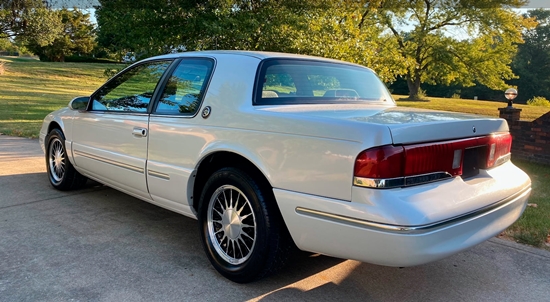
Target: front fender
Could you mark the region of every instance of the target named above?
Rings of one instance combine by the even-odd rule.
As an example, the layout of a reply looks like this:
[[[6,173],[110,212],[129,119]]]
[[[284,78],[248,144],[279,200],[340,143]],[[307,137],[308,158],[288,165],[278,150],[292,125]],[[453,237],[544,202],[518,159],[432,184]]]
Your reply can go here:
[[[55,128],[59,128],[63,133],[65,137],[65,145],[68,155],[70,161],[73,165],[74,163],[72,151],[72,125],[75,113],[78,111],[71,110],[68,108],[63,108],[49,114],[44,118],[42,126],[39,135],[39,143],[43,151],[46,152],[46,138],[48,134],[51,130]]]

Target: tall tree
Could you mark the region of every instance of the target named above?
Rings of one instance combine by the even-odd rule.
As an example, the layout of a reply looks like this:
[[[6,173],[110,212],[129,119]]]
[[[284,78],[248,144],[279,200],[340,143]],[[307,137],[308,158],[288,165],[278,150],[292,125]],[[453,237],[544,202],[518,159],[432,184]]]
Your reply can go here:
[[[535,18],[538,24],[535,28],[524,30],[523,37],[525,43],[518,46],[518,52],[514,59],[512,66],[514,73],[520,78],[511,81],[511,84],[518,86],[518,101],[523,102],[535,96],[542,96],[550,100],[550,73],[547,71],[550,70],[550,10],[538,9],[527,12],[526,17]]]
[[[376,47],[368,39],[379,36],[376,27],[365,28],[364,32],[360,28],[361,7],[354,0],[343,0],[339,2],[328,0],[222,0],[201,1],[181,0],[144,1],[123,0],[104,0],[96,13],[98,24],[98,43],[122,55],[130,51],[136,53],[138,57],[184,50],[230,49],[276,51],[312,54],[364,63],[366,58],[370,58]]]
[[[42,45],[46,45],[52,42],[60,33],[62,28],[60,19],[56,13],[49,8],[46,1],[38,0],[0,0],[0,38],[13,38],[18,37],[22,39],[30,38]]]
[[[524,28],[531,28],[534,24],[532,20],[521,16],[511,10],[525,4],[525,0],[377,0],[373,1],[365,1],[365,14],[371,14],[377,21],[378,25],[386,29],[393,44],[397,47],[401,60],[398,66],[406,71],[401,75],[406,79],[409,90],[409,98],[417,99],[421,83],[438,84],[458,84],[471,87],[476,82],[494,89],[501,89],[506,86],[504,80],[514,78],[510,65],[516,50],[516,44],[522,42],[521,33]]]
[[[39,56],[42,61],[52,61],[63,62],[66,56],[75,54],[84,55],[90,54],[95,45],[95,30],[93,25],[89,18],[89,14],[84,13],[76,8],[70,9],[65,8],[55,11],[62,23],[62,30],[49,45],[42,45],[35,39],[28,39],[28,43],[27,47],[35,54]]]

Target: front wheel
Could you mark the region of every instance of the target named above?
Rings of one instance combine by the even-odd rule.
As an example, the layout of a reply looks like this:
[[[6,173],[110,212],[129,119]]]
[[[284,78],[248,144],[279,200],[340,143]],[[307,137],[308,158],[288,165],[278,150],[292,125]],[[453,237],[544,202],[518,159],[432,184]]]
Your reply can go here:
[[[53,129],[46,138],[46,161],[47,171],[51,185],[58,190],[66,190],[77,189],[83,186],[86,182],[87,178],[83,176],[75,170],[68,158],[65,146],[65,138],[62,132],[58,129]]]
[[[274,272],[282,267],[287,260],[291,246],[290,237],[283,222],[272,194],[244,172],[234,168],[223,168],[212,175],[206,183],[200,199],[199,214],[199,221],[202,243],[210,262],[220,274],[235,282],[242,283],[253,281]]]

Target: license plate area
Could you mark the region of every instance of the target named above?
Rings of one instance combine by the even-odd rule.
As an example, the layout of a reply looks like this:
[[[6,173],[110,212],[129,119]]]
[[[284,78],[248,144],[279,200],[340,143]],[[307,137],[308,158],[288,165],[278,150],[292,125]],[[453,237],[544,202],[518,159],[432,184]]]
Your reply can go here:
[[[479,174],[479,169],[484,167],[486,165],[485,160],[486,162],[487,146],[480,146],[478,147],[468,148],[464,150],[464,152],[462,178],[466,179],[475,176]]]

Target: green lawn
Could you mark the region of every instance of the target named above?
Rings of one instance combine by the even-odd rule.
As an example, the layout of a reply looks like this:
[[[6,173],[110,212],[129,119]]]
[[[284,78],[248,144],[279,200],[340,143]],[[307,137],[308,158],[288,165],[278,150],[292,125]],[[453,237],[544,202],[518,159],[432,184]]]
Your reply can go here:
[[[73,97],[84,95],[88,95],[107,80],[103,75],[105,68],[120,68],[122,65],[87,63],[46,63],[35,60],[4,57],[0,57],[0,61],[5,61],[7,70],[0,78],[0,133],[14,136],[37,137],[43,119],[49,112],[66,106]],[[544,244],[550,232],[550,167],[514,160],[514,162],[529,174],[533,182],[533,189],[530,201],[534,205],[527,208],[521,219],[506,231],[503,235],[517,241],[539,247],[549,248]],[[397,101],[399,106],[472,113],[498,117],[498,108],[507,106],[504,102],[481,101],[458,99],[436,98],[428,98],[428,101]],[[521,105],[513,105],[522,109],[522,119],[533,120],[550,110],[550,108]],[[405,96],[394,96],[397,100]]]
[[[509,238],[512,238],[518,242],[545,248],[550,250],[550,166],[546,166],[517,160],[512,161],[523,170],[531,177],[532,185],[532,193],[529,201],[529,205],[520,219],[513,225],[505,231],[503,235]]]
[[[116,68],[118,65],[108,64],[86,63],[46,63],[27,58],[20,58],[0,57],[0,61],[7,62],[5,66],[6,70],[4,74],[0,76],[0,133],[14,136],[37,137],[43,118],[50,112],[66,106],[71,99],[77,96],[89,95],[107,79],[102,75],[106,68]]]
[[[427,109],[440,110],[478,114],[488,116],[498,117],[499,113],[498,108],[506,107],[507,103],[503,102],[459,99],[443,98],[435,98],[429,97],[424,101],[411,101],[399,100],[407,96],[393,95],[394,99],[396,99],[399,106],[421,108]],[[514,104],[514,107],[522,109],[521,118],[523,120],[531,121],[550,111],[550,107],[541,107],[518,104]]]

